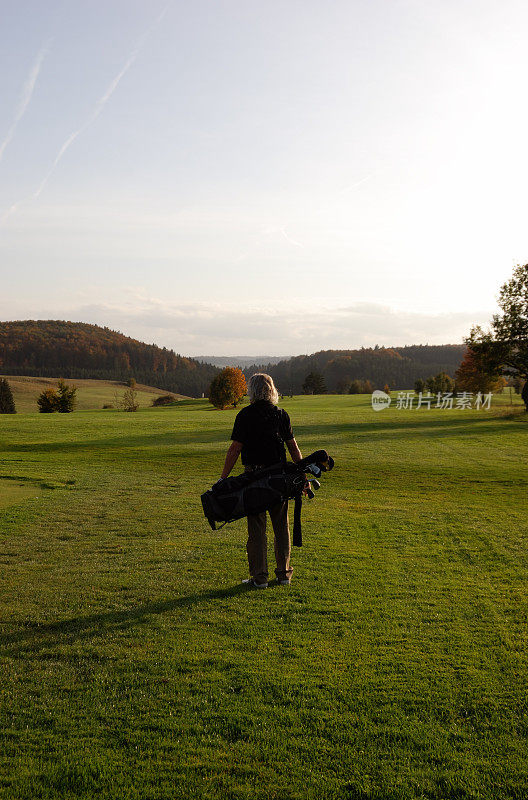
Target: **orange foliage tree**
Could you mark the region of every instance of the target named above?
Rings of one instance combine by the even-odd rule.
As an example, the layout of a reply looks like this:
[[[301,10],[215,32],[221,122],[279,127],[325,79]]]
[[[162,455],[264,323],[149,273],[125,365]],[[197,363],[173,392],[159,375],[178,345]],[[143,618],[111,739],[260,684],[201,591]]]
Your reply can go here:
[[[460,365],[455,374],[456,388],[459,391],[477,392],[486,393],[501,390],[506,382],[504,378],[491,375],[481,369],[475,356],[471,348],[468,348]]]
[[[235,407],[247,391],[246,381],[244,375],[240,369],[235,367],[226,367],[216,376],[211,383],[209,391],[209,400],[215,407],[223,409],[231,405]]]

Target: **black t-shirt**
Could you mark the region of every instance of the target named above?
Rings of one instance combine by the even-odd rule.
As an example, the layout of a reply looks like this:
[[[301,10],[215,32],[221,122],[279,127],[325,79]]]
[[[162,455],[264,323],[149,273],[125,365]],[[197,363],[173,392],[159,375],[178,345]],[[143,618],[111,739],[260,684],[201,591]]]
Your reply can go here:
[[[287,460],[283,443],[294,438],[289,416],[285,410],[278,408],[268,401],[259,400],[241,409],[235,419],[231,439],[240,442],[243,446],[241,454],[243,464],[267,466]]]

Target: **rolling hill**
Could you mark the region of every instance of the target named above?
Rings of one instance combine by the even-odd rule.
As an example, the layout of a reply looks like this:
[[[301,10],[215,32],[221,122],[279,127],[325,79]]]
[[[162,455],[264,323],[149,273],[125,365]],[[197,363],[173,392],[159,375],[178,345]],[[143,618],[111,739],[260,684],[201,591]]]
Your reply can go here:
[[[0,370],[3,375],[124,381],[132,377],[139,383],[148,386],[155,386],[165,391],[192,396],[199,396],[208,390],[209,384],[218,370],[213,366],[177,354],[172,350],[141,342],[105,327],[83,323],[52,320],[0,322]]]

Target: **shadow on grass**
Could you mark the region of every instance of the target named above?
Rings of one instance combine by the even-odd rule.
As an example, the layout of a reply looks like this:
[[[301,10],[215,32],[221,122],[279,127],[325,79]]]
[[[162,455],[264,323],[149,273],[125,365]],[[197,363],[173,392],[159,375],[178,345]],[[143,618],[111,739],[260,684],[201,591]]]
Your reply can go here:
[[[21,655],[61,645],[66,645],[82,639],[88,639],[124,629],[130,626],[145,621],[149,616],[162,614],[184,608],[192,607],[211,600],[232,598],[242,594],[257,591],[250,587],[241,583],[231,587],[192,594],[168,600],[148,603],[138,607],[124,610],[112,611],[69,619],[47,624],[41,624],[34,622],[27,623],[21,631],[0,635],[0,655],[9,656]]]
[[[441,419],[428,419],[418,415],[407,420],[374,420],[370,422],[324,424],[324,418],[321,425],[317,426],[317,430],[321,432],[321,439],[326,435],[349,434],[358,437],[372,436],[373,440],[378,440],[384,438],[399,438],[416,435],[421,436],[441,437],[466,435],[470,436],[486,434],[527,432],[528,415],[526,419],[516,416],[497,416],[470,418],[450,418],[447,410],[446,417]],[[294,425],[296,436],[313,436],[315,426],[305,425]]]
[[[323,414],[317,425],[297,425],[293,419],[296,438],[317,436],[324,447],[325,436],[370,437],[377,440],[406,437],[410,435],[440,437],[467,435],[491,435],[501,432],[516,433],[527,432],[528,416],[522,418],[517,415],[481,417],[451,418],[447,410],[444,418],[427,419],[423,415],[411,417],[407,420],[373,420],[369,422],[326,424]],[[99,449],[104,451],[140,448],[167,447],[190,444],[200,444],[207,445],[224,441],[228,446],[232,420],[224,427],[192,432],[190,431],[159,434],[159,433],[132,435],[124,431],[122,436],[107,437],[98,439],[58,442],[10,443],[6,449],[11,452],[72,452]]]
[[[13,443],[6,446],[6,450],[13,452],[69,452],[98,450],[119,450],[139,448],[172,447],[183,444],[203,444],[207,445],[225,440],[227,448],[231,427],[224,429],[208,429],[202,432],[179,432],[160,434],[150,434],[132,435],[126,432],[119,436],[74,441],[34,442],[21,444]]]

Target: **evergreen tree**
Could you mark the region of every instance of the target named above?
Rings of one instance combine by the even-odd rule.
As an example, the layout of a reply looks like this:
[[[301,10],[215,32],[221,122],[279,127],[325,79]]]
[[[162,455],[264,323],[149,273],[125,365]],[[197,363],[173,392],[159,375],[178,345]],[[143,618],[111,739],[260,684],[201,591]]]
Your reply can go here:
[[[54,389],[50,388],[41,393],[37,399],[38,408],[40,413],[52,413],[57,411],[58,397]]]
[[[306,377],[302,386],[302,392],[305,394],[325,394],[327,390],[323,375],[317,372],[311,372]]]
[[[0,414],[11,414],[16,413],[16,410],[11,388],[7,380],[2,378],[0,381]]]
[[[76,396],[77,388],[74,386],[68,386],[61,378],[58,382],[56,409],[59,413],[69,413],[74,410],[76,403]]]

